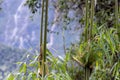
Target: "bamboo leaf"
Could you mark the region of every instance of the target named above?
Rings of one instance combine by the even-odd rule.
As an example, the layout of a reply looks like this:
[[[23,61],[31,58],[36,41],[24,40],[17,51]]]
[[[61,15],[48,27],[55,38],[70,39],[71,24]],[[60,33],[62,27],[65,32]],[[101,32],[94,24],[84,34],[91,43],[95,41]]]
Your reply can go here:
[[[7,78],[7,80],[14,80],[15,77],[14,76],[12,73],[10,73]]]
[[[26,73],[27,69],[27,65],[25,61],[20,67],[19,72],[22,73]]]

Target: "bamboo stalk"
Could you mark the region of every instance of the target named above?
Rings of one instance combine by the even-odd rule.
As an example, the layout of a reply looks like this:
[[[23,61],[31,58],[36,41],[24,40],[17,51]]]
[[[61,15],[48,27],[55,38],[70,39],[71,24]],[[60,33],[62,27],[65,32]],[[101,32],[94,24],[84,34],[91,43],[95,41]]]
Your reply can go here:
[[[89,22],[88,17],[89,17],[89,13],[88,9],[89,5],[88,0],[86,0],[86,10],[85,23],[85,41],[88,41],[89,35],[89,25],[88,27]],[[87,67],[85,65],[85,80],[88,80],[89,79]]]
[[[118,23],[119,19],[119,15],[117,14],[119,14],[118,10],[119,12],[118,7],[118,0],[115,0],[115,27],[116,27],[119,40],[120,40],[120,36],[119,38],[120,34],[120,32],[119,21]]]
[[[42,0],[42,9],[41,22],[41,27],[40,32],[41,30],[40,37],[40,47],[42,45],[43,39],[43,23],[44,11],[44,0]]]
[[[86,3],[85,7],[86,5],[86,9],[85,22],[85,41],[87,41],[88,37],[88,12],[89,14],[88,9],[88,0],[86,0],[85,5]]]
[[[92,38],[92,29],[93,29],[93,23],[94,23],[94,5],[95,5],[95,1],[94,0],[91,0],[91,11],[90,12],[91,12],[91,15],[89,16],[88,6],[89,6],[88,0],[86,0],[86,28],[85,28],[86,30],[85,30],[85,41],[87,41],[90,40],[91,41]],[[90,69],[87,67],[87,65],[85,65],[85,80],[89,80],[89,77],[90,77]],[[89,17],[90,17],[90,27],[88,25],[89,24]],[[89,47],[89,51],[90,51],[90,47]],[[90,45],[89,46],[90,46]]]
[[[89,80],[90,74],[90,69],[86,67],[85,68],[85,80]]]
[[[64,28],[63,27],[62,36],[63,40],[63,44],[64,54],[66,54],[66,49],[65,38],[64,32]]]
[[[118,0],[115,0],[115,24],[118,31]]]
[[[41,38],[40,42],[41,40],[40,44],[41,52],[40,50],[41,54],[41,62],[42,64],[41,65],[42,67],[40,67],[41,71],[42,75],[41,73],[42,78],[44,77],[43,74],[44,73],[43,66],[44,68],[43,64],[44,66],[43,57],[44,54],[43,49],[43,45],[42,47],[43,41],[43,34],[44,36],[43,31],[44,23],[43,25],[44,21],[44,8],[45,4],[44,0],[42,2],[42,10],[41,23]]]
[[[93,0],[91,0],[91,17],[90,30],[90,37],[89,35],[90,38],[89,39],[93,38],[92,37],[92,31],[94,24],[93,26],[94,22],[94,13],[95,1]]]
[[[45,67],[46,63],[46,48],[47,36],[47,31],[48,19],[48,0],[46,0],[45,15],[45,23],[44,34],[45,32],[44,37],[44,49],[43,62],[43,73],[44,71],[43,76],[47,75],[46,74],[46,65]]]
[[[42,46],[43,42],[43,34],[44,36],[43,31],[44,23],[43,25],[44,21],[43,23],[44,19],[44,4],[45,6],[44,0],[42,0],[42,11],[41,9],[42,12],[41,19],[40,32],[41,30],[40,35],[40,53],[38,57],[38,62],[39,60],[38,67],[39,67],[38,72],[40,76],[43,76],[43,53],[44,55],[43,50],[43,44]]]

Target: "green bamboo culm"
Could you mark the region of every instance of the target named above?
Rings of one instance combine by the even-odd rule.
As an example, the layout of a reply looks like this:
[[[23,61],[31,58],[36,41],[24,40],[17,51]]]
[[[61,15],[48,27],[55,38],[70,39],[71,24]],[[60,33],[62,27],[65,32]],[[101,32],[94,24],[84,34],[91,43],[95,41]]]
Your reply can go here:
[[[45,67],[46,63],[46,49],[47,37],[47,32],[48,20],[48,0],[44,0],[46,1],[45,14],[45,23],[44,34],[45,32],[44,37],[44,49],[43,62],[44,62],[43,69],[44,73],[43,74],[44,77],[46,74],[46,65]]]
[[[86,8],[85,13],[86,11],[85,18],[85,41],[89,40],[88,39],[88,15],[89,13],[88,8],[89,4],[88,6],[88,0],[86,0],[85,4]]]
[[[91,0],[91,18],[90,22],[91,20],[90,27],[90,32],[89,39],[92,39],[92,31],[94,24],[94,10],[95,4],[95,0]]]
[[[85,25],[86,27],[85,27],[85,41],[88,41],[88,42],[91,41],[92,38],[92,30],[94,25],[94,7],[95,7],[95,0],[91,0],[91,9],[90,9],[91,11],[88,10],[88,7],[89,7],[89,3],[88,3],[88,0],[86,0],[86,18],[85,21],[86,21],[86,25]],[[89,78],[91,74],[90,68],[87,65],[85,65],[85,80],[89,80]],[[90,47],[89,47],[89,51],[90,51]],[[89,12],[90,12],[90,15],[89,15]],[[89,23],[90,23],[90,26],[89,26]],[[90,46],[89,44],[88,46]],[[90,16],[90,19],[89,19]],[[90,21],[90,22],[89,22]]]
[[[85,66],[85,80],[89,80],[90,74],[90,69],[89,68]]]
[[[119,14],[118,10],[119,12],[118,5],[118,0],[115,0],[115,25],[117,30],[118,36],[119,36],[120,36],[120,29],[119,24],[118,20],[119,22]],[[119,38],[120,41],[120,37],[119,37]]]
[[[42,6],[41,15],[41,19],[40,32],[40,53],[38,57],[38,61],[39,61],[38,65],[39,69],[38,68],[39,75],[43,77],[43,71],[44,73],[43,68],[43,62],[44,64],[43,59],[43,54],[44,56],[43,49],[43,39],[44,35],[43,37],[44,33],[43,31],[44,25],[44,12],[45,2],[46,1],[42,0]]]
[[[47,31],[48,17],[48,0],[42,0],[42,7],[41,20],[41,24],[40,28],[41,26],[40,31],[41,31],[40,34],[40,54],[38,58],[39,62],[40,62],[39,65],[40,68],[39,75],[43,77],[41,78],[44,80],[44,78],[47,72],[46,71],[46,49],[47,35]]]
[[[86,0],[85,4],[86,8],[85,23],[85,42],[87,42],[89,37],[89,33],[88,35],[89,32],[89,28],[88,23],[89,25],[89,18],[88,20],[89,16],[89,12],[88,8],[89,6],[88,0]],[[89,68],[88,70],[87,66],[85,66],[85,80],[89,80],[89,75],[88,77],[89,72]]]
[[[41,25],[40,32],[41,30],[40,35],[40,46],[42,46],[43,38],[43,26],[44,14],[44,0],[42,0],[42,10],[41,21]]]
[[[117,30],[118,28],[118,0],[115,0],[115,23]]]
[[[46,34],[43,34],[43,30],[44,28],[42,27],[46,27],[44,25],[44,16],[45,18],[44,14],[45,2],[46,1],[42,0],[42,10],[41,23],[41,40],[40,45],[41,51],[41,55],[42,61],[41,59],[42,63],[40,68],[41,70],[41,75],[43,80],[44,78],[44,73],[45,75],[44,70],[44,52],[43,49],[44,51],[43,45],[44,47],[43,41],[43,37],[45,36],[42,36]]]

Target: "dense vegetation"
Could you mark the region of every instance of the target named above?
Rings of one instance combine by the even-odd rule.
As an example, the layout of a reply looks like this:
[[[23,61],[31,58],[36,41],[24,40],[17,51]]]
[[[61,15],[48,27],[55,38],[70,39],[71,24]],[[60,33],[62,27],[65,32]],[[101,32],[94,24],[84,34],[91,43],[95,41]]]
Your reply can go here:
[[[120,80],[120,13],[120,1],[118,0],[105,0],[107,1],[101,0],[72,0],[61,0],[55,1],[53,0],[53,4],[56,10],[57,9],[61,14],[59,19],[58,17],[58,21],[61,21],[66,25],[61,28],[68,29],[67,23],[68,24],[74,20],[78,21],[78,22],[84,26],[84,29],[83,34],[79,43],[75,44],[69,48],[69,51],[66,51],[65,57],[54,57],[50,51],[46,49],[46,45],[47,27],[47,13],[48,8],[47,3],[48,0],[45,1],[43,0],[42,4],[37,0],[28,0],[26,3],[32,12],[33,13],[37,12],[38,9],[42,7],[42,14],[46,13],[44,17],[43,14],[41,18],[41,23],[46,23],[44,24],[46,25],[41,25],[41,30],[43,26],[45,27],[44,31],[41,31],[46,35],[42,36],[41,34],[41,38],[43,38],[44,38],[44,43],[41,39],[40,51],[40,55],[37,51],[36,54],[39,54],[34,56],[34,59],[29,61],[29,63],[23,62],[18,62],[19,66],[20,64],[18,72],[13,73],[9,74],[7,80],[59,80]],[[74,18],[70,18],[67,14],[68,14],[70,10],[74,10],[76,14]],[[81,19],[79,15],[83,15]],[[45,5],[43,7],[43,4],[47,4]],[[42,20],[45,19],[45,22]],[[44,11],[43,9],[44,7],[45,9]],[[35,5],[38,4],[38,6]],[[39,60],[37,59],[40,58]]]

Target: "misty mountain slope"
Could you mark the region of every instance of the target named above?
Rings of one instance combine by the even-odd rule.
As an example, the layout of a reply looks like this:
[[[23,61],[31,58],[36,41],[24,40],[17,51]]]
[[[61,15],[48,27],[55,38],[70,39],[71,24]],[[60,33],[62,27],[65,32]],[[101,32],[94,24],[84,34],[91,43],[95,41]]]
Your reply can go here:
[[[21,49],[14,48],[1,44],[0,45],[0,80],[2,80],[2,77],[3,79],[6,75],[6,74],[15,70],[17,66],[16,63],[22,61],[27,61],[27,58],[25,57],[26,55],[26,51],[24,50],[19,50]]]
[[[29,48],[34,46],[35,47],[39,45],[39,40],[37,39],[39,35],[39,28],[40,22],[39,24],[40,19],[39,18],[40,16],[38,15],[39,13],[36,14],[36,16],[33,17],[33,20],[30,18],[32,14],[30,12],[27,6],[24,5],[26,1],[27,0],[9,0],[11,1],[7,0],[4,0],[1,6],[2,8],[1,12],[0,13],[0,42],[7,43],[7,45],[8,45],[20,48],[22,49],[23,48]],[[31,44],[32,43],[34,44]]]

